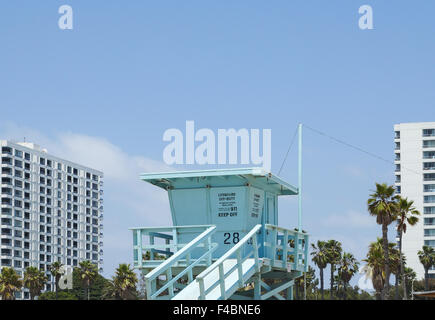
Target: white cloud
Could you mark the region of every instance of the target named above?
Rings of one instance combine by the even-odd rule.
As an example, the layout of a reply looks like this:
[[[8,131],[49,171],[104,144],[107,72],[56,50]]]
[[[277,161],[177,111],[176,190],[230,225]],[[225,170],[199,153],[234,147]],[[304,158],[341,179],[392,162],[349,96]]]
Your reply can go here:
[[[365,275],[359,275],[358,283],[358,287],[362,290],[364,290],[370,292],[374,291],[373,285],[371,281],[371,279],[366,279]]]
[[[360,178],[366,176],[366,174],[363,169],[358,166],[354,165],[346,165],[342,167],[344,172],[348,175],[352,177]]]
[[[328,227],[340,228],[344,227],[359,228],[373,228],[376,224],[375,219],[367,213],[362,213],[355,211],[351,210],[344,214],[333,214],[328,216],[324,219],[322,221],[323,224]]]
[[[132,263],[132,236],[128,228],[132,227],[164,225],[172,225],[169,206],[166,191],[139,180],[139,175],[144,172],[150,172],[173,171],[174,169],[158,161],[138,155],[131,155],[104,138],[72,133],[60,133],[50,137],[36,130],[11,123],[0,126],[0,139],[22,141],[25,136],[27,141],[31,141],[47,149],[49,154],[99,170],[104,173],[104,272],[105,276],[112,275],[118,263]]]

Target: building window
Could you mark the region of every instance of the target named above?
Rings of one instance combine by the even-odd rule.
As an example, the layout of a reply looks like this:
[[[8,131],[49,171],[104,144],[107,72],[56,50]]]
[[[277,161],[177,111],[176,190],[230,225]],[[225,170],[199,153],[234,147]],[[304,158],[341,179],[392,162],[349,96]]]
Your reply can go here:
[[[425,185],[424,186],[424,192],[435,192],[435,184],[427,184]]]
[[[424,207],[424,214],[435,214],[435,207]]]
[[[435,151],[424,151],[423,154],[423,159],[435,159]]]
[[[435,136],[435,129],[423,129],[423,137],[428,137]]]
[[[435,170],[435,162],[426,162],[424,163],[423,164],[423,170]]]
[[[424,203],[435,203],[435,195],[431,195],[429,196],[424,196]]]
[[[9,147],[2,147],[2,152],[3,154],[7,154],[12,155],[12,149]]]
[[[423,148],[435,148],[435,140],[424,140],[423,143]]]
[[[425,247],[426,246],[434,247],[435,249],[435,240],[425,240],[424,243]]]
[[[424,236],[435,236],[435,229],[425,229],[424,232]]]

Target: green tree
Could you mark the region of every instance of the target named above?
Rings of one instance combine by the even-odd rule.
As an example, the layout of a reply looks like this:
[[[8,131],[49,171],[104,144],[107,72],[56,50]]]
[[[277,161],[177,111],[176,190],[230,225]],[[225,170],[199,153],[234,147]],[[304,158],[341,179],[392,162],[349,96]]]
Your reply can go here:
[[[315,269],[310,266],[308,266],[308,270],[306,273],[305,277],[303,276],[300,277],[295,279],[295,284],[294,288],[295,292],[295,296],[296,300],[301,300],[300,294],[305,291],[304,290],[305,285],[304,281],[306,281],[306,291],[307,299],[309,299],[313,296],[314,290],[319,283],[319,281],[316,277],[315,273]]]
[[[342,246],[340,242],[335,240],[329,240],[326,242],[327,252],[327,258],[328,262],[330,265],[330,298],[332,299],[334,294],[333,292],[334,284],[334,280],[335,266],[340,263],[341,256],[342,252]]]
[[[420,261],[424,268],[425,272],[425,291],[429,291],[429,270],[435,263],[435,252],[434,248],[427,246],[423,246],[422,248],[423,250],[418,251],[417,255],[418,255]]]
[[[370,196],[368,200],[368,210],[371,215],[376,217],[376,222],[382,226],[382,235],[384,260],[384,266],[385,276],[384,287],[381,293],[381,298],[387,300],[389,297],[390,286],[389,281],[391,272],[389,255],[388,244],[388,227],[396,218],[398,209],[397,206],[397,202],[398,196],[395,195],[395,190],[394,186],[389,186],[386,184],[380,184],[376,183],[376,190]]]
[[[411,292],[412,282],[416,280],[417,279],[417,275],[415,271],[412,268],[408,267],[407,268],[405,264],[404,271],[404,281],[406,281],[407,282],[405,286],[404,286],[407,290],[407,296],[409,296]]]
[[[407,225],[414,226],[419,220],[418,216],[420,215],[420,212],[413,206],[414,202],[400,197],[398,200],[398,214],[396,219],[397,221],[397,229],[399,236],[399,243],[400,265],[400,276],[402,279],[402,284],[404,296],[403,299],[406,300],[408,299],[407,294],[407,290],[406,286],[407,282],[405,279],[404,266],[404,259],[402,251],[402,238],[407,229]]]
[[[371,279],[373,286],[375,290],[375,296],[378,300],[382,298],[382,292],[385,287],[386,276],[385,269],[385,256],[383,246],[383,239],[377,237],[377,241],[370,243],[368,252],[366,257],[363,261],[367,263],[362,270],[366,275],[367,278]],[[392,258],[398,257],[398,250],[395,249],[395,243],[388,243],[389,252],[389,256],[392,255]],[[396,259],[392,259],[393,263]]]
[[[76,296],[78,300],[87,300],[88,296],[85,284],[81,277],[80,269],[78,267],[73,269],[73,288],[69,290],[62,290],[68,292]],[[103,297],[104,291],[109,281],[99,274],[98,273],[90,284],[89,291],[89,300],[101,300]]]
[[[87,298],[87,300],[90,300],[90,288],[91,284],[98,274],[98,270],[97,266],[89,261],[83,261],[79,263],[79,266],[78,270],[79,276],[85,290],[85,294]]]
[[[29,289],[30,295],[31,300],[34,300],[36,296],[39,296],[45,285],[48,280],[48,279],[44,272],[35,267],[31,266],[26,268],[24,272],[23,283],[25,288]]]
[[[49,268],[50,272],[54,278],[55,280],[55,293],[56,299],[57,301],[59,288],[58,286],[60,279],[63,274],[62,270],[63,264],[57,261],[50,265]]]
[[[394,275],[396,279],[395,288],[395,299],[398,300],[400,295],[399,284],[399,279],[401,274],[400,253],[398,249],[397,250],[397,245],[392,243],[389,243],[390,249],[389,253],[390,259],[390,264],[391,270]],[[390,300],[393,295],[390,294],[390,296],[389,294]]]
[[[107,284],[104,296],[107,298],[127,300],[137,299],[138,293],[136,287],[138,280],[137,276],[133,269],[131,269],[130,264],[120,264],[116,271],[115,275],[112,280]]]
[[[39,295],[38,300],[78,300],[77,296],[74,294],[70,292],[65,291],[53,292],[48,291]]]
[[[320,271],[320,288],[322,300],[324,300],[324,274],[323,272],[326,267],[328,263],[328,250],[325,241],[322,241],[318,240],[317,242],[317,246],[314,244],[312,244],[312,250],[311,255],[312,257],[312,261],[316,264]]]
[[[356,259],[353,255],[354,254],[344,252],[339,262],[338,273],[340,281],[343,283],[344,295],[345,297],[346,295],[347,288],[349,284],[349,283],[352,278],[358,271],[359,262]]]
[[[21,290],[22,286],[22,281],[17,273],[13,268],[7,267],[3,267],[0,274],[0,294],[3,300],[15,300],[15,292]]]

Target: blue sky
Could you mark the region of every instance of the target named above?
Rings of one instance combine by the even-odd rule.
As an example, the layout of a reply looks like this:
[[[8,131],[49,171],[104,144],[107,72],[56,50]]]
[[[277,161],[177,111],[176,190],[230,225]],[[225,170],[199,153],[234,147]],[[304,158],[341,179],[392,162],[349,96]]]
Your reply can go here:
[[[105,275],[111,275],[119,262],[131,262],[131,240],[128,227],[166,224],[170,222],[167,201],[163,192],[136,180],[141,171],[162,170],[163,132],[170,127],[184,130],[185,120],[194,120],[197,128],[272,128],[272,171],[278,171],[297,123],[301,122],[389,159],[393,159],[393,123],[434,120],[435,82],[434,2],[361,0],[323,1],[159,1],[47,1],[4,1],[0,6],[0,137],[20,140],[24,137],[45,146],[52,152],[106,171],[105,213]],[[315,239],[337,239],[360,259],[365,255],[368,243],[382,233],[366,212],[366,199],[375,182],[394,182],[393,166],[347,148],[307,130],[304,137],[304,226]],[[284,199],[280,205],[281,224],[290,228],[296,225],[296,199]],[[74,11],[74,30],[60,30],[57,25],[59,5],[70,4]],[[374,30],[360,30],[358,8],[365,4],[372,5],[374,13]],[[281,176],[296,185],[296,154],[294,148]],[[99,151],[88,154],[92,148]]]

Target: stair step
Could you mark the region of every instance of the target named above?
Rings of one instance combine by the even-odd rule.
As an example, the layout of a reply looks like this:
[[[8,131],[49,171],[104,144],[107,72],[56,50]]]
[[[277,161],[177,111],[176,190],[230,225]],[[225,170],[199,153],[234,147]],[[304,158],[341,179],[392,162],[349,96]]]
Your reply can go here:
[[[174,300],[198,300],[200,294],[199,283],[195,280],[187,286],[172,299]],[[226,276],[225,283],[226,293],[228,297],[234,293],[240,287],[238,283],[238,270],[237,268]],[[242,264],[242,270],[244,279],[249,279],[255,272],[255,259],[251,258],[252,259],[246,259]],[[204,277],[204,286],[206,290],[219,281],[219,268],[217,268]],[[215,300],[220,299],[221,295],[220,286],[219,284],[206,295],[206,300]],[[237,259],[228,259],[223,262],[224,273],[226,273],[237,264]]]

